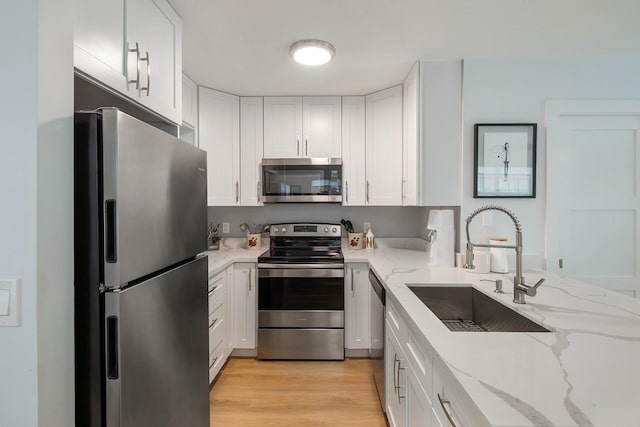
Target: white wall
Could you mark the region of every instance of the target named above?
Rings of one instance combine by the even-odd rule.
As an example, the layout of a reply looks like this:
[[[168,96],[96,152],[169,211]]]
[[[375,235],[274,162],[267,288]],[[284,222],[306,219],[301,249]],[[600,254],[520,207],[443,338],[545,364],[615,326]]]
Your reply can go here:
[[[465,60],[463,75],[463,191],[461,243],[466,241],[464,234],[464,220],[471,211],[486,204],[500,204],[514,211],[522,223],[524,253],[530,255],[532,260],[544,257],[545,249],[546,145],[544,122],[544,101],[551,99],[625,99],[640,98],[640,61],[568,60]],[[538,124],[537,154],[537,197],[533,199],[473,199],[473,146],[474,142],[473,127],[474,123],[505,123],[522,122]],[[514,228],[506,216],[496,211],[488,220],[493,222],[492,226],[482,226],[482,217],[476,217],[471,226],[471,239],[478,242],[494,236],[508,237],[513,242]]]
[[[0,328],[0,426],[70,426],[74,424],[73,409],[73,338],[72,207],[72,148],[73,76],[71,5],[69,0],[24,0],[0,3],[0,50],[6,60],[0,71],[0,123],[3,133],[0,145],[0,277],[20,278],[22,283],[21,326]]]

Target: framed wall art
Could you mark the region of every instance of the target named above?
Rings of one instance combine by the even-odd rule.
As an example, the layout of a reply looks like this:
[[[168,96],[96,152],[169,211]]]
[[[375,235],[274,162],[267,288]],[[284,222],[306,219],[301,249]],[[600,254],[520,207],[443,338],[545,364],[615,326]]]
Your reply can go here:
[[[474,198],[536,198],[536,143],[537,123],[519,123],[517,124],[474,124]]]

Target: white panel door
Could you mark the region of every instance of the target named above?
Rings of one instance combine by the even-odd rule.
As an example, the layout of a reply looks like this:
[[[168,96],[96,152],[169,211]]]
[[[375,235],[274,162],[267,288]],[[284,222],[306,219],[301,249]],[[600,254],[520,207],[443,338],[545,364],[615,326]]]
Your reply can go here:
[[[257,328],[256,317],[256,271],[255,264],[249,263],[236,263],[234,266],[234,284],[233,288],[234,302],[232,309],[233,310],[234,348],[243,349],[254,349],[256,346],[256,332]]]
[[[346,269],[345,286],[346,330],[346,348],[351,349],[370,349],[370,285],[368,277],[368,264],[358,264],[347,264]]]
[[[263,97],[240,97],[240,161],[241,205],[246,206],[263,206],[262,199],[261,176],[261,163],[263,156]]]
[[[403,84],[403,189],[402,193],[404,206],[413,206],[420,205],[421,183],[420,167],[422,158],[421,139],[419,127],[421,110],[420,105],[420,63],[416,62]]]
[[[341,96],[320,96],[318,97],[303,97],[303,125],[304,157],[317,157],[340,158],[342,153],[341,146]]]
[[[198,89],[196,83],[183,73],[182,76],[182,122],[196,129],[198,125]]]
[[[640,295],[640,220],[640,179],[639,175],[640,157],[640,101],[581,101],[565,102],[547,102],[547,269],[610,289]]]
[[[141,103],[178,124],[182,123],[182,52],[182,27],[181,20],[170,5],[164,0],[137,0],[127,2],[127,37],[129,44],[139,43],[142,58],[147,57],[147,61],[141,61],[141,87],[137,94]],[[130,57],[131,62],[135,63],[135,58]]]
[[[342,98],[342,150],[343,172],[343,205],[348,206],[365,206],[365,201],[366,179],[365,156],[366,151],[365,142],[365,96],[348,96]]]
[[[207,184],[207,197],[209,206],[238,206],[240,202],[239,173],[240,162],[239,135],[239,97],[207,88],[199,87],[199,120],[198,137],[200,148],[207,151],[207,167],[208,171]]]
[[[264,97],[264,158],[293,158],[303,156],[302,151],[302,97]]]
[[[402,205],[402,84],[366,96],[366,201],[368,205]]]
[[[135,75],[128,77],[126,71],[126,53],[125,0],[107,2],[99,0],[74,0],[73,6],[74,20],[74,66],[78,69],[119,92],[127,94],[128,88],[128,79],[135,79]]]

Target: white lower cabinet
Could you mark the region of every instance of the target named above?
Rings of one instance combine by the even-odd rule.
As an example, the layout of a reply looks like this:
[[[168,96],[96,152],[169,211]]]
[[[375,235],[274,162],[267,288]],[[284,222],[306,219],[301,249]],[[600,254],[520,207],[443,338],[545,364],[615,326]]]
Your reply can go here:
[[[407,422],[407,427],[419,426],[424,427],[433,426],[432,419],[432,406],[427,394],[424,390],[421,384],[411,368],[405,370],[407,376],[406,387],[406,402],[407,412],[406,416]]]
[[[252,263],[236,263],[234,266],[233,301],[232,309],[233,313],[233,347],[237,349],[252,349],[256,348],[256,332],[257,328],[256,317],[256,306],[257,300],[256,283],[257,273],[256,264]]]
[[[227,281],[227,271],[223,270],[210,279],[208,283],[208,301],[209,323],[209,382],[211,383],[220,370],[228,356],[226,325],[225,319],[226,315]]]
[[[407,427],[406,388],[406,362],[400,344],[387,321],[385,335],[385,359],[386,411],[388,420],[391,427]]]
[[[368,276],[369,267],[367,263],[354,263],[345,265],[345,306],[346,316],[345,335],[346,333],[345,347],[348,349],[360,350],[369,349],[370,345],[370,322],[369,318],[370,314],[370,286]]]

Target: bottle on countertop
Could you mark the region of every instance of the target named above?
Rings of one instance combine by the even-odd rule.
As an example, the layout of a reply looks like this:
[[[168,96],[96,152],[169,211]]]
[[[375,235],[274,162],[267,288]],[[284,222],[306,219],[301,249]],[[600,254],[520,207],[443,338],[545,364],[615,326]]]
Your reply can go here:
[[[374,247],[374,238],[375,240],[374,234],[371,230],[370,226],[365,237],[365,245],[367,249],[373,249]]]

